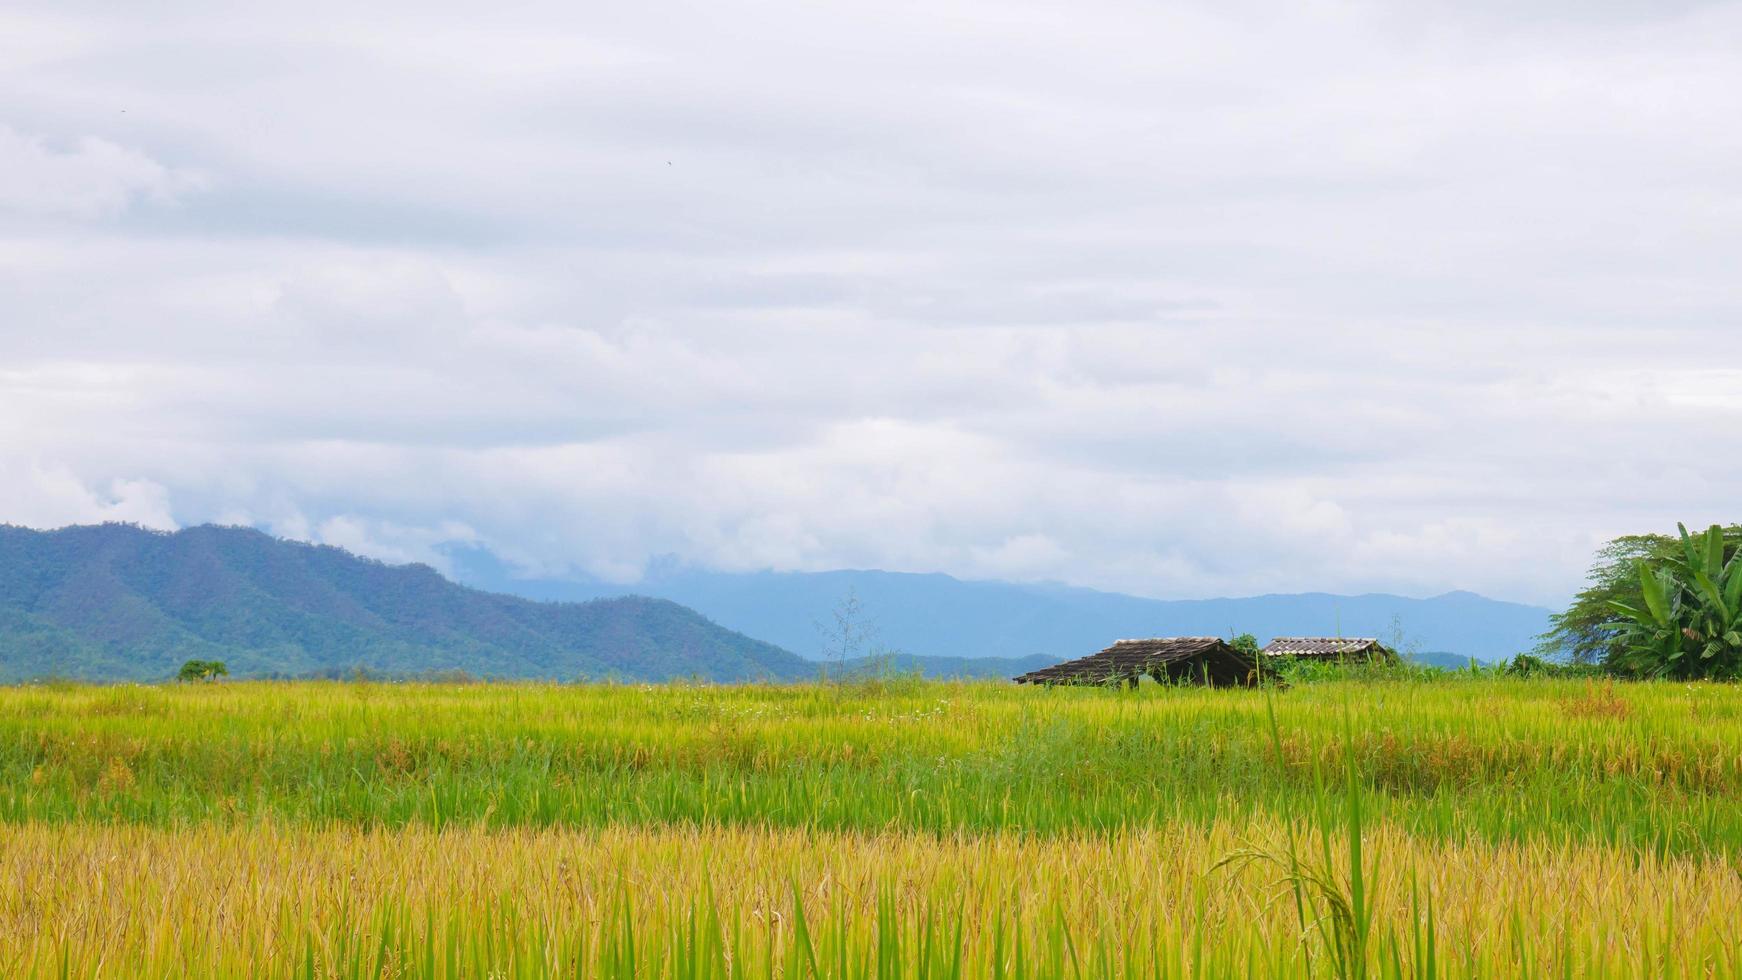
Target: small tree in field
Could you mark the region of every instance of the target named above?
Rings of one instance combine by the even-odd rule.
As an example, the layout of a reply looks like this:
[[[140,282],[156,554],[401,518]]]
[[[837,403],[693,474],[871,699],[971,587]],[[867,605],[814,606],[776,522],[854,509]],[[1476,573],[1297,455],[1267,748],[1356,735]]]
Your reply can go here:
[[[211,682],[222,676],[228,676],[227,666],[223,661],[191,659],[182,664],[176,679],[183,682],[202,681]]]

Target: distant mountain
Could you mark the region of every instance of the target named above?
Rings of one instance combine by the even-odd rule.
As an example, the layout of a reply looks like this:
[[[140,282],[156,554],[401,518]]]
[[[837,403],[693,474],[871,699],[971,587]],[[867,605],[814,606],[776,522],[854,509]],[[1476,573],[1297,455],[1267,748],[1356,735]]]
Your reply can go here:
[[[52,676],[110,680],[166,678],[186,659],[224,659],[233,674],[292,676],[341,673],[359,667],[387,675],[459,670],[487,676],[569,680],[583,677],[651,680],[695,676],[717,681],[814,677],[818,666],[776,646],[724,628],[669,600],[640,597],[569,603],[538,602],[461,587],[424,565],[390,566],[337,549],[278,540],[255,530],[205,526],[168,534],[113,524],[42,531],[0,525],[0,681]]]
[[[390,566],[334,548],[283,541],[251,529],[203,526],[166,535],[120,524],[43,531],[0,525],[0,681],[50,676],[147,680],[168,677],[187,659],[221,659],[243,676],[338,675],[357,668],[396,676],[455,670],[493,677],[654,680],[693,676],[719,681],[816,677],[826,650],[817,625],[852,590],[878,628],[877,647],[898,652],[873,663],[836,666],[943,677],[1006,677],[1104,647],[1115,638],[1146,635],[1389,635],[1400,626],[1405,650],[1423,661],[1463,666],[1469,656],[1492,661],[1527,648],[1546,626],[1548,611],[1457,592],[1429,599],[1316,594],[1209,600],[1161,601],[1059,586],[960,581],[947,576],[870,572],[728,574],[669,569],[631,587],[584,581],[518,579],[483,550],[453,553],[459,586],[425,565]]]
[[[667,568],[629,586],[587,580],[521,579],[483,550],[467,549],[450,553],[457,579],[476,586],[535,598],[576,600],[631,594],[653,595],[679,602],[732,629],[810,657],[822,656],[826,645],[818,625],[850,590],[856,593],[885,647],[921,657],[1025,657],[1038,654],[1058,660],[1094,652],[1118,638],[1161,635],[1227,635],[1248,632],[1263,640],[1279,635],[1401,636],[1403,650],[1434,651],[1463,666],[1469,657],[1492,661],[1532,648],[1551,611],[1458,591],[1422,600],[1382,594],[1341,596],[1319,593],[1197,600],[1158,600],[1063,586],[958,580],[947,575],[856,571],[812,573],[724,573]]]

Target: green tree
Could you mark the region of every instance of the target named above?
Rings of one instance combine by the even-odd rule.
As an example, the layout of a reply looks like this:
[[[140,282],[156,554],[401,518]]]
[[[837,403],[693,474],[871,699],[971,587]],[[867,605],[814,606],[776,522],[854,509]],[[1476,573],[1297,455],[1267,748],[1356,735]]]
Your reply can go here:
[[[228,676],[227,666],[223,661],[191,659],[183,663],[178,673],[177,680],[185,682],[196,681],[213,681],[222,676]]]
[[[1682,543],[1675,535],[1641,534],[1616,537],[1597,551],[1587,576],[1587,586],[1578,593],[1565,611],[1551,617],[1549,631],[1544,634],[1533,653],[1540,657],[1589,664],[1610,664],[1625,653],[1628,643],[1623,619],[1611,603],[1619,601],[1638,608],[1644,603],[1637,563],[1664,563],[1682,554]],[[1726,551],[1732,554],[1742,543],[1742,526],[1732,525],[1720,529]]]
[[[1613,599],[1609,601],[1620,646],[1605,662],[1618,672],[1638,676],[1689,678],[1735,678],[1742,675],[1742,555],[1726,541],[1724,529],[1717,524],[1695,537],[1678,523],[1680,553],[1655,561],[1635,561],[1640,600]]]

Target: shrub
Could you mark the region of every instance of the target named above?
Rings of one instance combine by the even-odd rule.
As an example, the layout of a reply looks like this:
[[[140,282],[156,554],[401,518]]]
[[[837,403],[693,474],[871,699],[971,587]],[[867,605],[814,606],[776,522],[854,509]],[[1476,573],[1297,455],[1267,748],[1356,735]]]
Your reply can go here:
[[[228,676],[227,666],[223,661],[191,659],[183,663],[177,675],[177,680],[182,682],[201,681],[214,681],[221,676]]]

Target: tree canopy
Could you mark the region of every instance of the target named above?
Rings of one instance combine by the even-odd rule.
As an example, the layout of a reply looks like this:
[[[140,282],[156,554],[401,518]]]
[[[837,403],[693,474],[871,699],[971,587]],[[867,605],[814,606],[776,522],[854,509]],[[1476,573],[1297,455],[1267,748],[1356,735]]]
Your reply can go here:
[[[1581,663],[1602,664],[1636,674],[1626,667],[1638,645],[1635,627],[1641,625],[1621,608],[1650,611],[1643,584],[1642,565],[1654,574],[1664,570],[1676,581],[1674,586],[1665,585],[1667,601],[1685,589],[1689,614],[1699,606],[1703,591],[1693,577],[1686,543],[1680,534],[1639,534],[1616,537],[1597,551],[1587,576],[1587,586],[1578,593],[1567,610],[1551,617],[1551,627],[1536,650],[1539,655]],[[1733,560],[1742,544],[1742,525],[1715,526],[1717,539],[1722,545],[1718,557],[1721,566]],[[1696,564],[1705,565],[1703,555]]]
[[[229,674],[226,664],[220,660],[189,659],[181,667],[177,676],[178,681],[211,681]]]

